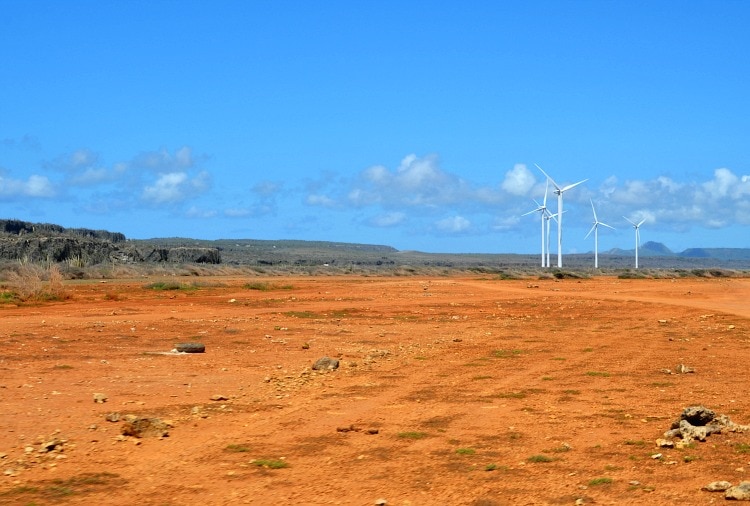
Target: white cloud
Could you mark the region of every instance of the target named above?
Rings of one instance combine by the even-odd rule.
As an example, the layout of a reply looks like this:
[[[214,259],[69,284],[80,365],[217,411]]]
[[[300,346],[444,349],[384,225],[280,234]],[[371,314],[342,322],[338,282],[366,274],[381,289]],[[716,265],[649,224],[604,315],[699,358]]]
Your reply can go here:
[[[150,151],[144,152],[134,157],[131,163],[132,166],[150,169],[160,172],[173,172],[190,168],[194,166],[196,161],[193,156],[191,147],[184,146],[178,149],[174,154],[170,154],[169,151],[163,148],[157,151]]]
[[[25,181],[0,177],[0,196],[14,198],[21,197],[44,198],[54,197],[56,193],[54,186],[48,178],[44,176],[32,175]]]
[[[216,217],[217,213],[215,210],[209,209],[202,209],[196,206],[191,206],[185,213],[186,217],[190,218],[205,219],[212,218]]]
[[[504,180],[501,184],[501,188],[510,194],[520,196],[527,195],[534,185],[536,181],[532,173],[527,168],[525,164],[516,164],[512,169],[506,172]]]
[[[402,212],[391,212],[382,214],[375,217],[370,220],[371,224],[377,227],[391,227],[399,225],[403,223],[406,219],[406,214]]]
[[[393,207],[419,207],[432,209],[447,205],[470,206],[477,205],[477,191],[472,189],[466,181],[455,175],[444,171],[440,168],[438,158],[433,155],[422,157],[411,154],[402,159],[396,170],[392,171],[381,165],[376,165],[363,170],[346,195],[347,201],[355,206],[383,205]],[[483,201],[489,200],[488,195],[483,195]]]
[[[147,186],[143,190],[142,195],[142,199],[155,205],[168,204],[179,202],[206,190],[209,185],[209,178],[207,173],[203,172],[191,180],[186,172],[172,172],[161,174],[153,185]]]
[[[324,195],[318,194],[312,194],[308,195],[305,201],[308,205],[316,206],[329,207],[335,207],[335,201],[329,197]]]
[[[229,208],[224,210],[225,216],[233,218],[241,218],[249,216],[252,214],[251,210],[246,208]]]
[[[472,225],[469,220],[461,216],[454,216],[452,217],[446,218],[436,222],[436,226],[440,231],[450,233],[460,233],[468,231]]]

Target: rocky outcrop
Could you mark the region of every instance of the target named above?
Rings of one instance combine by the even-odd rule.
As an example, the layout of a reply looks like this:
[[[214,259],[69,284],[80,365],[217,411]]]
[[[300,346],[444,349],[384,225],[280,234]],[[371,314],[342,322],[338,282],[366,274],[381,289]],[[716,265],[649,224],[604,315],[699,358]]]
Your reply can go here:
[[[127,242],[114,242],[85,237],[59,236],[45,237],[26,235],[0,237],[0,259],[37,263],[46,262],[66,262],[79,267],[113,262],[124,263],[159,262],[221,264],[221,253],[217,248],[195,247],[179,247],[167,248],[147,246],[135,246]]]

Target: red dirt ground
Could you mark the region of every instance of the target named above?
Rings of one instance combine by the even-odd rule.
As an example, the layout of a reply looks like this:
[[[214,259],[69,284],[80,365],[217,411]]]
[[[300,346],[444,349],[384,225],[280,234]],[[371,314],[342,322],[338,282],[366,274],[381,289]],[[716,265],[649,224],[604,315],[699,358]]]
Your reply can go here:
[[[708,482],[750,480],[750,434],[719,434],[681,450],[656,448],[655,443],[686,406],[702,404],[743,424],[749,424],[750,279],[579,280],[505,280],[470,278],[315,277],[258,279],[186,278],[177,281],[201,285],[191,290],[157,291],[146,287],[149,280],[70,283],[66,302],[0,307],[0,504],[142,504],[146,505],[317,504],[371,505],[384,498],[389,505],[640,504],[700,505],[724,501],[723,495],[700,491]],[[122,437],[122,423],[104,419],[110,413],[157,417],[172,424],[168,437]],[[204,342],[205,354],[166,354],[177,342]],[[340,369],[326,373],[311,372],[311,364],[324,355],[340,359]],[[696,369],[694,374],[665,374],[681,362]],[[107,403],[94,403],[94,393],[105,393]],[[287,463],[282,469],[262,464]]]

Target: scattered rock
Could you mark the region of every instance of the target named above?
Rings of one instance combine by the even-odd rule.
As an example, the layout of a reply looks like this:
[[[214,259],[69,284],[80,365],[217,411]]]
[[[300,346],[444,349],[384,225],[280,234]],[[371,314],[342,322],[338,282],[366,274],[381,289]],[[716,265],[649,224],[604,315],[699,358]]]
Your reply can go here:
[[[710,483],[702,488],[702,490],[712,492],[723,492],[732,487],[731,483],[727,481],[716,481]]]
[[[362,432],[369,435],[374,435],[379,433],[379,429],[373,428],[363,429],[352,424],[351,425],[337,428],[337,432],[343,432],[341,433],[352,432]]]
[[[655,444],[659,447],[664,448],[674,448],[675,444],[672,440],[664,439],[657,439]]]
[[[93,395],[93,399],[95,403],[101,404],[105,403],[108,399],[107,395],[103,393],[94,393]]]
[[[174,351],[181,353],[205,353],[205,345],[201,343],[177,343],[174,347]]]
[[[375,506],[387,506],[388,502],[387,500],[383,498],[379,498],[374,502]]]
[[[742,481],[739,485],[728,488],[725,493],[725,499],[730,500],[737,500],[750,501],[750,481]]]
[[[119,412],[111,412],[113,413],[109,413],[105,416],[105,420],[111,422],[117,422],[120,420],[121,416]]]
[[[672,424],[670,429],[664,433],[664,439],[681,438],[682,442],[675,443],[675,447],[683,447],[691,441],[696,440],[705,441],[706,437],[712,434],[722,433],[722,431],[735,432],[741,432],[750,431],[750,426],[735,424],[727,415],[719,415],[718,417],[714,411],[703,406],[691,406],[684,409],[679,418]]]
[[[339,366],[339,360],[330,358],[326,356],[319,359],[313,364],[312,369],[315,370],[336,370]]]
[[[222,401],[229,400],[229,397],[228,397],[224,395],[216,394],[217,395],[212,395],[210,398],[210,400],[215,401]]]
[[[681,363],[682,364],[678,364],[675,368],[675,373],[678,374],[684,374],[695,373],[695,369],[686,365]]]
[[[130,436],[138,438],[147,437],[167,437],[169,434],[169,424],[158,418],[133,417],[133,419],[125,422],[121,429],[121,434],[125,436]]]

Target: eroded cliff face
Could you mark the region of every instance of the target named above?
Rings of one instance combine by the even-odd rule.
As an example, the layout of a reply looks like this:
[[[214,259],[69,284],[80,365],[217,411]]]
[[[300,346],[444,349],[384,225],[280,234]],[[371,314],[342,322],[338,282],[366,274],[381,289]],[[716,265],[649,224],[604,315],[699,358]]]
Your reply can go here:
[[[34,262],[67,262],[81,266],[110,262],[127,263],[156,262],[221,264],[221,256],[218,248],[202,247],[162,247],[140,244],[136,245],[128,241],[123,234],[110,232],[84,229],[66,229],[57,225],[37,224],[15,220],[0,220],[0,259]]]

